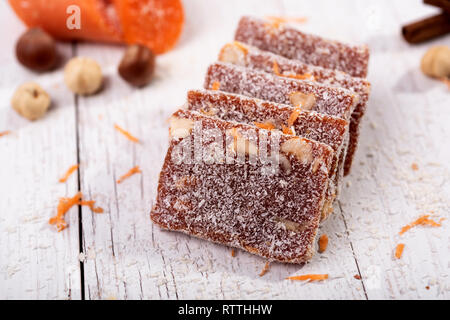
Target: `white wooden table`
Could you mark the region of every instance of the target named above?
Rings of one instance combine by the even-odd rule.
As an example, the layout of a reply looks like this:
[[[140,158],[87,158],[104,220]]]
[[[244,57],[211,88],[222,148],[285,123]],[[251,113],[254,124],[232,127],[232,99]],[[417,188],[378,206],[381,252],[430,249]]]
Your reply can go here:
[[[444,221],[441,228],[416,227],[402,236],[398,235],[400,228],[423,214],[431,213],[438,217],[448,217],[450,206],[450,115],[449,92],[444,84],[426,78],[419,70],[420,58],[429,46],[435,44],[450,44],[450,36],[412,48],[400,38],[400,25],[437,11],[418,0],[338,1],[301,1],[221,1],[187,0],[185,6],[187,20],[184,33],[175,50],[158,57],[156,75],[152,85],[140,90],[132,89],[118,77],[116,69],[123,52],[123,47],[92,44],[61,44],[60,49],[66,59],[74,55],[89,56],[99,61],[107,78],[103,92],[92,97],[74,97],[63,84],[62,69],[43,75],[32,74],[18,64],[13,53],[15,42],[25,28],[4,1],[0,1],[0,37],[2,44],[0,55],[0,131],[11,130],[11,134],[0,138],[0,299],[202,299],[281,299],[450,299],[449,220]],[[347,179],[336,212],[320,229],[330,237],[328,250],[304,266],[273,264],[265,277],[258,277],[266,261],[239,250],[233,259],[230,249],[176,233],[162,231],[150,222],[149,213],[155,198],[158,175],[167,146],[167,117],[183,103],[187,89],[201,87],[207,65],[215,60],[221,46],[232,39],[239,17],[244,14],[301,16],[309,19],[301,28],[330,38],[369,44],[371,51],[370,74],[373,90],[352,173]],[[18,116],[10,107],[10,97],[20,82],[36,80],[52,95],[54,103],[49,113],[40,121],[30,122]],[[79,190],[106,210],[104,214],[94,214],[86,207],[72,209],[67,215],[68,229],[58,234],[46,221],[55,214],[58,197],[73,195]],[[306,273],[328,273],[331,279],[316,283],[290,282],[285,277]],[[135,145],[113,129],[115,122],[143,141]],[[116,185],[117,178],[138,164],[144,172]],[[80,169],[63,185],[57,180],[72,164],[80,163]],[[406,243],[402,260],[392,257],[397,243]],[[418,163],[419,171],[411,170],[412,163]]]

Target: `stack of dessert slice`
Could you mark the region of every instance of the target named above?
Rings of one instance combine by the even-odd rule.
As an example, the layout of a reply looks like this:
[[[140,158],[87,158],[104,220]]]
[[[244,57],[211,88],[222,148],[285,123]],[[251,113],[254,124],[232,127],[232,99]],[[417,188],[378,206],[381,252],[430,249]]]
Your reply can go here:
[[[175,113],[170,120],[170,144],[160,176],[156,203],[151,213],[153,222],[166,229],[184,232],[197,237],[245,250],[276,262],[303,263],[313,256],[315,239],[320,222],[331,214],[343,175],[348,174],[358,140],[360,122],[364,114],[371,86],[366,79],[369,54],[366,46],[352,46],[306,34],[285,25],[243,16],[236,31],[235,42],[224,45],[219,55],[219,61],[208,68],[203,90],[188,91],[186,108]]]

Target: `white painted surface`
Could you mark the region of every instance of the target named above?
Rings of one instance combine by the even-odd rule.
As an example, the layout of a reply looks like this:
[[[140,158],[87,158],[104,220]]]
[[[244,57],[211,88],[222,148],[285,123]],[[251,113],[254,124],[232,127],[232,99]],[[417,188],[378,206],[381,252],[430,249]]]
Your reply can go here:
[[[448,217],[450,202],[449,93],[444,84],[424,77],[418,68],[420,59],[428,46],[439,43],[450,45],[449,36],[427,44],[412,47],[403,42],[399,34],[401,24],[435,12],[418,1],[341,1],[338,8],[333,1],[217,1],[185,1],[187,21],[184,34],[176,49],[158,58],[155,78],[151,85],[141,90],[132,89],[118,77],[116,71],[123,49],[117,46],[82,44],[74,46],[77,54],[93,57],[99,61],[107,77],[104,92],[92,97],[75,99],[63,85],[61,69],[50,74],[38,75],[28,72],[16,63],[13,51],[15,41],[24,28],[4,2],[0,2],[0,22],[9,27],[0,29],[4,49],[0,54],[0,131],[11,130],[12,134],[0,138],[0,298],[43,299],[81,299],[79,252],[84,252],[84,286],[86,299],[194,299],[198,298],[291,299],[391,299],[450,298],[449,263],[449,222],[444,220],[442,228],[418,227],[402,236],[398,235],[400,228],[423,214],[432,212],[439,217]],[[165,121],[184,101],[187,89],[201,87],[207,65],[215,59],[221,46],[232,39],[238,19],[242,14],[304,16],[309,20],[300,28],[331,38],[369,44],[372,53],[369,76],[373,90],[352,174],[347,178],[336,213],[319,230],[330,237],[328,251],[317,255],[305,266],[274,264],[264,277],[258,277],[266,261],[239,250],[233,259],[230,249],[175,233],[162,231],[150,222],[149,212],[155,198],[158,175],[167,146],[167,129]],[[19,117],[9,106],[9,98],[20,83],[33,79],[41,83],[54,98],[55,104],[44,119],[32,123]],[[79,248],[78,210],[74,207],[68,215],[69,228],[58,234],[47,225],[48,218],[54,214],[59,196],[72,196],[78,190],[77,173],[82,193],[105,209],[104,214],[93,214],[88,208],[82,207],[82,249]],[[318,283],[303,283],[284,280],[287,276],[306,273],[328,273],[331,279]],[[56,181],[69,166],[77,162],[77,153],[80,158],[80,170],[63,185]],[[129,141],[113,128],[115,122],[141,139],[139,145]],[[114,182],[136,164],[144,171],[119,184]],[[406,243],[403,259],[392,258],[397,243]],[[61,49],[66,58],[71,57],[71,45],[63,44]],[[411,170],[411,163],[418,163],[419,171]],[[360,273],[362,281],[353,278]]]

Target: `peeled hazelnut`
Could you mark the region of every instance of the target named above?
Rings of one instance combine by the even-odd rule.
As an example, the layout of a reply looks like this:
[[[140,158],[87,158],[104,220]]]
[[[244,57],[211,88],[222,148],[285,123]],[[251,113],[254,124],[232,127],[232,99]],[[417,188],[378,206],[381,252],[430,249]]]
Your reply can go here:
[[[450,77],[450,47],[444,46],[436,46],[429,49],[425,54],[422,59],[421,64],[421,68],[423,73],[428,76],[438,78],[443,78]]]
[[[102,72],[100,67],[96,61],[92,59],[84,57],[75,57],[70,60],[66,65],[64,71],[64,79],[66,84],[70,90],[77,94],[84,95],[89,95],[94,93],[98,91],[101,87],[103,80]]]
[[[19,39],[16,45],[16,55],[19,62],[26,67],[32,70],[41,72],[50,70],[56,66],[58,59],[55,42],[54,42],[53,38],[41,29],[37,28],[32,28],[25,32]]]
[[[49,107],[51,102],[50,97],[37,83],[30,82],[22,85],[17,89],[12,98],[11,102],[13,109],[17,111],[20,115],[30,120],[35,120],[41,117],[45,114]]]
[[[299,107],[304,110],[311,110],[314,106],[316,102],[316,99],[314,94],[305,94],[301,92],[294,92],[290,94],[290,101],[293,106],[298,107]]]
[[[147,85],[150,81],[153,75],[155,66],[155,57],[152,51],[145,47],[137,44],[128,47],[122,59],[118,68],[118,72],[123,79],[132,85],[137,87],[141,87]]]

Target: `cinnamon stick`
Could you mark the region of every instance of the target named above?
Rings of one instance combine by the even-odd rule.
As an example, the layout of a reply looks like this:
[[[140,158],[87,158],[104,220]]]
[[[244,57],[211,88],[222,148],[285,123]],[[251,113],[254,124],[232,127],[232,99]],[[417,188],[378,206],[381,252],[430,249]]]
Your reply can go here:
[[[411,44],[415,44],[430,40],[443,35],[450,33],[450,14],[443,12],[442,13],[407,25],[402,27],[402,33],[405,40]]]
[[[441,8],[442,9],[449,13],[450,13],[450,0],[424,0],[423,2],[426,4]]]

